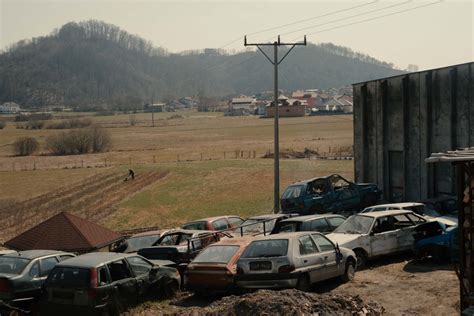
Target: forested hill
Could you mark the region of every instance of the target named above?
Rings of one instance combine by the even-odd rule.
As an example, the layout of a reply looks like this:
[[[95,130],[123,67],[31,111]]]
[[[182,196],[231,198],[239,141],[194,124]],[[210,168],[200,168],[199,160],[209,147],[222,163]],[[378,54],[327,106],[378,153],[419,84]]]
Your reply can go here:
[[[247,52],[231,55],[223,51],[209,49],[178,54],[169,54],[164,49],[154,47],[150,42],[124,31],[113,25],[92,20],[78,23],[69,23],[47,36],[19,42],[0,55],[0,104],[11,100],[23,106],[38,107],[49,105],[63,105],[86,108],[118,108],[132,104],[137,105],[151,100],[162,101],[182,96],[222,96],[236,93],[251,94],[273,88],[272,65],[258,52]],[[355,53],[348,48],[327,44],[315,45],[311,44],[306,47],[297,47],[280,66],[280,88],[290,90],[309,88],[320,88],[337,87],[360,81],[398,74],[399,70],[392,69],[391,65],[374,59],[369,56]]]

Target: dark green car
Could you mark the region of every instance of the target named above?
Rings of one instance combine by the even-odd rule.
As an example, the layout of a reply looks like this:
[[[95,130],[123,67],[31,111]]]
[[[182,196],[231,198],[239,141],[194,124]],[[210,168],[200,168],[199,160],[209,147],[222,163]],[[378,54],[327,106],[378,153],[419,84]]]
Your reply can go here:
[[[6,306],[11,306],[19,308],[23,310],[29,310],[34,307],[34,304],[40,296],[42,286],[49,273],[57,263],[74,257],[74,254],[59,251],[43,250],[29,250],[27,251],[15,252],[0,256],[0,315],[11,309]]]
[[[337,213],[347,215],[356,210],[376,204],[382,193],[376,184],[368,183],[353,183],[336,174],[325,177],[315,178],[295,183],[287,187],[281,198],[281,208],[283,213],[297,213],[301,215],[319,214],[326,213]]]
[[[152,261],[135,254],[97,252],[82,255],[57,265],[50,273],[44,285],[44,292],[41,301],[41,315],[118,315],[129,307],[148,299],[170,296],[180,288],[180,277],[177,269],[166,265],[176,265],[171,261]]]

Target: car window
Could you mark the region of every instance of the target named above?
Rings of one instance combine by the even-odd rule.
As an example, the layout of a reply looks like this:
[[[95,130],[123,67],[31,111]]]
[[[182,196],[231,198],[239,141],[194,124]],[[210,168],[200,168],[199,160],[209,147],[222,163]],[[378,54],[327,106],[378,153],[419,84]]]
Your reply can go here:
[[[228,228],[229,228],[228,223],[226,219],[221,219],[213,222],[212,225],[215,230],[224,230]]]
[[[337,175],[335,175],[331,177],[330,180],[334,189],[335,190],[347,187],[351,184],[339,176]]]
[[[172,234],[164,236],[156,243],[154,245],[158,244],[161,246],[172,245],[176,245],[178,240],[178,234]]]
[[[40,275],[42,276],[46,276],[54,267],[58,262],[57,258],[55,257],[48,257],[50,258],[45,258],[40,260],[40,271],[41,271]]]
[[[275,225],[275,227],[272,233],[277,234],[275,233],[290,232],[295,232],[300,230],[301,222],[291,222],[281,221]]]
[[[424,219],[419,217],[412,214],[406,214],[406,215],[411,221],[417,225],[418,224],[420,224],[426,222]]]
[[[27,265],[29,264],[31,260],[23,258],[16,257],[0,256],[0,273],[13,274],[21,274]]]
[[[38,277],[40,272],[39,271],[39,263],[37,260],[30,269],[29,274],[32,277]]]
[[[304,255],[313,254],[319,252],[315,244],[309,235],[307,235],[299,238],[299,251],[300,255]]]
[[[110,283],[110,279],[108,274],[107,272],[107,268],[104,266],[98,268],[98,285],[101,286],[106,285]]]
[[[249,246],[244,252],[241,257],[244,258],[272,257],[286,256],[288,249],[288,239],[274,239],[272,240],[261,240],[252,242]]]
[[[118,260],[120,261],[115,261],[107,265],[109,270],[112,281],[113,282],[120,280],[129,278],[132,276],[131,272],[126,263],[124,260]]]
[[[228,263],[234,255],[239,249],[239,246],[221,245],[212,246],[208,247],[201,252],[193,261],[195,263]]]
[[[135,275],[139,275],[148,274],[152,268],[152,264],[145,260],[139,257],[129,257],[128,260],[129,263],[131,268],[135,274]]]
[[[374,220],[374,218],[372,217],[361,215],[353,215],[347,219],[334,231],[335,233],[352,234],[368,234]]]
[[[194,222],[187,224],[183,225],[182,227],[183,229],[192,230],[208,230],[207,224],[208,223],[204,221],[200,221],[198,222]]]
[[[243,220],[241,218],[237,217],[229,217],[228,220],[230,224],[232,227],[236,227],[242,224],[243,222]]]
[[[69,287],[76,288],[78,287],[83,288],[87,288],[91,285],[90,274],[90,269],[83,268],[67,267],[55,267],[51,272],[48,277],[46,281],[47,284],[57,284],[62,286],[60,287]]]
[[[323,179],[318,179],[314,181],[309,189],[310,192],[309,193],[317,195],[321,195],[326,193],[327,192],[326,185],[326,181]]]
[[[60,255],[59,258],[60,256],[60,261],[63,261],[74,257],[75,256],[69,255]]]
[[[157,234],[155,235],[143,236],[137,237],[133,237],[127,240],[126,241],[127,246],[124,252],[134,252],[140,249],[145,248],[150,246],[158,240],[160,236],[161,235]]]
[[[381,217],[377,218],[375,223],[374,225],[373,232],[376,234],[388,232],[396,230],[400,228],[396,225],[395,225],[398,221],[392,216],[384,216],[386,217]],[[405,220],[407,220],[406,217]]]
[[[331,231],[325,219],[323,218],[324,219],[319,219],[311,221],[310,225],[310,229],[311,231],[326,232]]]
[[[285,191],[282,196],[282,199],[287,199],[296,198],[300,197],[304,189],[304,186],[302,185],[296,185],[294,186],[289,186]]]
[[[340,226],[345,220],[345,218],[337,217],[328,217],[327,220],[332,228],[333,229],[334,229]]]
[[[312,234],[312,236],[318,246],[322,253],[323,252],[330,251],[334,251],[335,249],[333,244],[325,237],[319,234]]]

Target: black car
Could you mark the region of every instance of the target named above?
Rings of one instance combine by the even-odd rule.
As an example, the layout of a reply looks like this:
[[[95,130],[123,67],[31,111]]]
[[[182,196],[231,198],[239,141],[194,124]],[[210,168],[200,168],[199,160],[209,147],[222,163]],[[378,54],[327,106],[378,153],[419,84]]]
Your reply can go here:
[[[0,257],[0,300],[11,306],[19,308],[23,310],[30,310],[34,305],[40,296],[42,286],[47,277],[49,272],[53,269],[56,264],[62,261],[73,258],[75,254],[58,251],[44,250],[31,250],[9,253]],[[5,304],[0,304],[0,315],[2,315],[2,309],[10,310]]]
[[[147,299],[170,296],[180,288],[180,277],[177,269],[164,265],[169,262],[150,261],[136,254],[128,254],[97,252],[83,255],[59,264],[51,271],[44,285],[44,294],[42,298],[40,311],[42,315],[85,315],[89,314],[106,315],[118,315],[129,307]]]

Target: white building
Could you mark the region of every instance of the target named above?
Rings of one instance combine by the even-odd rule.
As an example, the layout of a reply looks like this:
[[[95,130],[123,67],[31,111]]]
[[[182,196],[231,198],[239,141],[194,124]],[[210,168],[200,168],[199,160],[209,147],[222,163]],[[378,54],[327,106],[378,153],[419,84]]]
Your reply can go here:
[[[2,104],[4,105],[0,105],[0,113],[19,113],[21,110],[20,106],[17,104],[13,102],[6,102]]]

